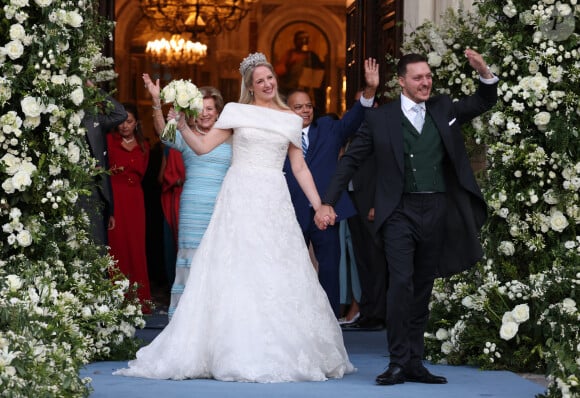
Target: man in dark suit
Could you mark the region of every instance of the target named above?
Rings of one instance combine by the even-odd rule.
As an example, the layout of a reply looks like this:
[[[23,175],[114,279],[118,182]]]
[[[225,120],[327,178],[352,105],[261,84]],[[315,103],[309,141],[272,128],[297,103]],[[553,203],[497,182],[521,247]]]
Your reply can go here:
[[[429,303],[434,279],[458,273],[474,265],[484,255],[478,236],[487,216],[487,208],[470,166],[460,126],[490,109],[497,101],[497,78],[489,70],[481,55],[469,48],[464,52],[470,64],[480,74],[480,83],[476,93],[454,102],[449,96],[442,95],[430,97],[432,86],[432,74],[425,57],[418,54],[407,54],[400,59],[397,70],[399,83],[402,89],[402,98],[367,112],[364,122],[348,150],[342,158],[323,198],[323,204],[314,218],[321,229],[333,224],[336,216],[333,208],[346,184],[362,162],[374,153],[376,158],[375,231],[382,239],[389,272],[389,285],[387,291],[387,334],[390,363],[388,369],[376,378],[377,384],[390,385],[407,381],[438,384],[448,382],[444,377],[431,374],[423,365],[424,335],[429,315]]]
[[[362,96],[342,118],[338,120],[330,116],[324,116],[313,121],[314,110],[311,99],[307,93],[301,90],[296,90],[288,95],[287,102],[290,108],[297,114],[303,118],[303,148],[306,162],[312,174],[314,181],[319,192],[324,192],[336,168],[341,147],[346,143],[347,139],[355,133],[360,126],[364,118],[365,109],[372,107],[375,93],[379,83],[378,65],[375,59],[370,58],[364,61],[366,86]],[[339,316],[340,300],[339,274],[340,252],[339,230],[337,225],[324,231],[319,230],[313,221],[314,211],[292,173],[288,160],[285,161],[284,170],[298,221],[302,229],[307,245],[312,244],[318,264],[319,280],[328,297],[335,314]],[[337,211],[340,218],[347,218],[355,214],[355,209],[344,189],[337,200]]]
[[[373,155],[364,161],[352,178],[348,191],[351,199],[357,211],[356,215],[348,219],[348,224],[351,236],[361,290],[359,306],[360,317],[354,322],[341,325],[344,329],[355,330],[380,330],[385,328],[386,308],[387,264],[381,244],[377,243],[374,232],[374,209],[376,169],[375,159]]]
[[[101,171],[95,178],[91,188],[91,194],[87,197],[81,197],[80,202],[81,207],[87,212],[90,222],[90,231],[95,244],[108,245],[108,229],[113,229],[115,225],[112,189],[109,176],[106,172],[109,168],[107,143],[106,134],[127,119],[127,113],[123,105],[110,96],[106,96],[106,100],[101,105],[98,113],[91,113],[87,111],[83,120],[83,124],[86,130],[86,138],[92,155],[97,161],[97,168]],[[88,81],[87,86],[92,87],[93,83]]]

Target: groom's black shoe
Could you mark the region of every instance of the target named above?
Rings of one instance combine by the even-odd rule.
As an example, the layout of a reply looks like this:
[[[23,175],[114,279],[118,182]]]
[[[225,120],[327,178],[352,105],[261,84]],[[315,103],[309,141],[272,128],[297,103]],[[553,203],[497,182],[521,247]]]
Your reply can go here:
[[[406,368],[403,373],[405,381],[422,383],[433,384],[446,384],[448,380],[444,377],[431,374],[422,364],[417,366]]]
[[[388,368],[385,372],[381,374],[376,377],[376,383],[380,385],[389,385],[400,384],[405,382],[405,378],[404,371],[402,367],[396,364],[390,364]]]

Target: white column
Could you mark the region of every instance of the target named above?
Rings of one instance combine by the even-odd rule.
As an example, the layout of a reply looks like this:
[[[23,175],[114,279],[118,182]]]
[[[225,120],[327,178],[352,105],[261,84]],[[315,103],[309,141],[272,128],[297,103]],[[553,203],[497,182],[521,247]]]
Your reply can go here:
[[[473,6],[474,0],[405,0],[404,3],[404,15],[403,13],[405,23],[404,28],[404,33],[408,34],[412,32],[427,20],[431,21],[438,22],[440,18],[449,7],[453,8],[457,10],[461,7],[466,10],[473,10]]]

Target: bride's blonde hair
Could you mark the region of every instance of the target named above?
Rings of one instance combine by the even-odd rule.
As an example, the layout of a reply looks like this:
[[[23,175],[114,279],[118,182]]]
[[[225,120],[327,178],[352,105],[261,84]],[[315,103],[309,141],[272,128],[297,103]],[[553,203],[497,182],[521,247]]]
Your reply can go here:
[[[255,101],[253,95],[249,89],[253,84],[253,73],[256,67],[260,66],[264,66],[268,68],[277,80],[277,77],[273,67],[268,61],[265,55],[262,53],[256,52],[258,53],[253,53],[248,56],[241,62],[239,70],[242,77],[242,79],[239,102],[245,104],[251,104]],[[277,88],[274,99],[275,104],[284,109],[290,109],[282,99]]]

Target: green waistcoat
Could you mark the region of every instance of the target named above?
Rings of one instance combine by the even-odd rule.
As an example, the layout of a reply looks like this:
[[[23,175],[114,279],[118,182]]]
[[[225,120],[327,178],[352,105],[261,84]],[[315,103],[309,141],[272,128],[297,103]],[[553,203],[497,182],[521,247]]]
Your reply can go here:
[[[428,112],[420,135],[415,128],[406,117],[403,117],[403,127],[405,170],[405,192],[445,192],[445,185],[443,169],[443,163],[445,152],[439,132]]]

